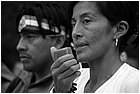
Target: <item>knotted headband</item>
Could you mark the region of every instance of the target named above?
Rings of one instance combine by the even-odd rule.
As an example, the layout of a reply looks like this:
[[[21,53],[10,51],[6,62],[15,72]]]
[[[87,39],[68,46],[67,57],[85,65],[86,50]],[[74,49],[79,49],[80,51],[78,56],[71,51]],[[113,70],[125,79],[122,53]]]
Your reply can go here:
[[[30,26],[39,27],[37,20],[38,19],[34,16],[27,15],[23,15],[19,23],[19,26],[18,31],[21,32],[23,28],[27,27],[25,26]],[[53,27],[53,31],[52,29],[51,31],[58,34],[65,35],[64,28],[63,26],[59,27],[61,28],[61,32],[57,27]],[[51,30],[49,28],[49,25],[47,19],[42,19],[41,25],[43,29],[47,30]],[[46,30],[46,32],[47,32],[47,31]]]

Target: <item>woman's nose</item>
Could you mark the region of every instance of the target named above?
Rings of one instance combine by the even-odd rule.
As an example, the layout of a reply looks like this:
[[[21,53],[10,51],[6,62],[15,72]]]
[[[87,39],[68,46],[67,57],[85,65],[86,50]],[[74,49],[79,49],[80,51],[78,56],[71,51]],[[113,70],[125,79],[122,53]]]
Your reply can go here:
[[[80,33],[75,33],[72,35],[73,39],[77,39],[76,40],[83,37],[84,36]]]
[[[16,46],[17,51],[23,51],[27,49],[26,44],[25,46],[25,41],[21,38],[18,43],[17,48]]]
[[[73,39],[77,39],[76,40],[83,37],[83,35],[81,31],[82,31],[82,30],[81,26],[76,26],[73,28],[72,35]]]

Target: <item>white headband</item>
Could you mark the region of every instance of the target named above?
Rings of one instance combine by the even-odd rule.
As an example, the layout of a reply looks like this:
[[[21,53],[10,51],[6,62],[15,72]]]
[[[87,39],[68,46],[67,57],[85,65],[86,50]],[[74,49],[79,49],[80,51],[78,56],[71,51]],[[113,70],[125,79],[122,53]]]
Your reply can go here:
[[[29,26],[33,26],[38,27],[39,26],[37,20],[35,16],[25,15],[23,15],[19,23],[19,26],[18,31],[21,32],[21,30],[27,26],[28,25]],[[47,19],[42,19],[42,20],[41,24],[43,29],[50,30],[49,27]],[[51,30],[52,32],[59,33],[62,35],[65,35],[65,31],[64,33],[65,28],[62,26],[61,27],[61,31],[58,31],[60,30],[56,27],[52,28],[55,30]]]

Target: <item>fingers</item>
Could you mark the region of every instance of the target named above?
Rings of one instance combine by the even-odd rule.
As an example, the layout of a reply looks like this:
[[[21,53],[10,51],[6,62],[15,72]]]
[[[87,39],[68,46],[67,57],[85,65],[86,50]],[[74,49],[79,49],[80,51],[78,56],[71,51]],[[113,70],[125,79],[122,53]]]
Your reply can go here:
[[[80,66],[81,65],[77,64],[73,66],[72,66],[60,75],[61,78],[66,78],[70,76],[74,73],[78,71],[77,70],[81,69],[80,68]]]
[[[61,65],[59,68],[54,69],[55,73],[56,72],[56,74],[62,73],[70,68],[72,67],[70,66],[73,66],[77,64],[77,61],[74,59],[70,60],[69,60],[65,62],[62,64]],[[55,70],[56,70],[56,71],[55,71]]]
[[[51,50],[51,54],[54,61],[54,52],[58,50],[54,47],[51,47],[50,50]]]
[[[67,51],[71,51],[67,49],[68,48],[57,50],[54,46],[53,48],[52,46],[51,51],[53,58],[54,62],[51,67],[52,76],[53,78],[56,92],[66,92],[70,90],[72,85],[72,82],[79,76],[80,76],[81,73],[78,71],[80,68],[80,64],[77,64],[77,62],[72,53]]]
[[[71,75],[71,76],[66,79],[66,81],[68,81],[72,82],[78,77],[82,74],[81,73],[80,71],[76,71],[76,72]]]
[[[55,82],[55,89],[57,93],[65,93],[69,91],[70,91],[71,87],[72,87],[72,83],[75,79],[81,75],[81,72],[77,71],[75,72],[69,76],[70,77],[64,78],[58,77],[57,80],[58,82],[53,81]]]
[[[54,69],[59,67],[60,65],[69,60],[74,59],[74,56],[71,54],[68,54],[64,55],[60,57],[52,64],[51,69]]]
[[[75,77],[77,77],[81,74],[77,71],[80,69],[80,64],[74,64],[76,65],[68,66],[70,67],[66,70],[62,72],[64,73],[60,72],[62,70],[58,70],[61,68],[54,69],[52,72],[53,77],[57,77],[54,79],[60,80],[58,81],[69,78],[70,77],[71,78],[72,76],[73,80]],[[73,76],[74,74],[75,76]],[[74,78],[73,78],[73,77],[74,77]]]

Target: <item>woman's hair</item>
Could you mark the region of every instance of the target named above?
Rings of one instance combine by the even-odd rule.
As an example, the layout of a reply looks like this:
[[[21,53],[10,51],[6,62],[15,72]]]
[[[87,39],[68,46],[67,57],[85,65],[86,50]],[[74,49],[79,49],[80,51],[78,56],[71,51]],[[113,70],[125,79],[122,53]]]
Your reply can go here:
[[[124,35],[120,38],[119,39],[118,46],[119,44],[119,50],[121,51],[125,49],[128,45],[129,44],[130,44],[133,42],[129,43],[128,44],[129,40],[132,40],[132,35],[138,35],[138,14],[136,17],[136,13],[139,11],[135,11],[137,10],[135,9],[139,7],[135,4],[138,4],[138,2],[122,1],[95,1],[98,8],[101,13],[110,21],[111,25],[115,25],[119,23],[121,21],[126,21],[129,25],[129,29],[125,35]],[[71,3],[71,5],[69,9],[70,13],[70,18],[72,15],[73,10],[74,6],[79,2],[75,2]],[[137,43],[138,45],[138,42]]]
[[[26,3],[20,8],[16,18],[16,29],[18,30],[19,23],[22,16],[24,15],[28,15],[35,16],[37,19],[37,21],[39,25],[39,33],[43,35],[43,38],[46,34],[46,33],[42,27],[41,24],[42,18],[47,19],[49,25],[49,29],[52,30],[53,27],[57,27],[59,31],[61,31],[61,27],[62,25],[65,29],[64,31],[66,35],[67,36],[68,36],[71,30],[70,24],[70,20],[69,22],[68,19],[63,7],[62,7],[59,5],[55,3],[50,2],[46,1],[48,2],[33,2],[33,4],[29,3],[31,4],[26,4]]]

